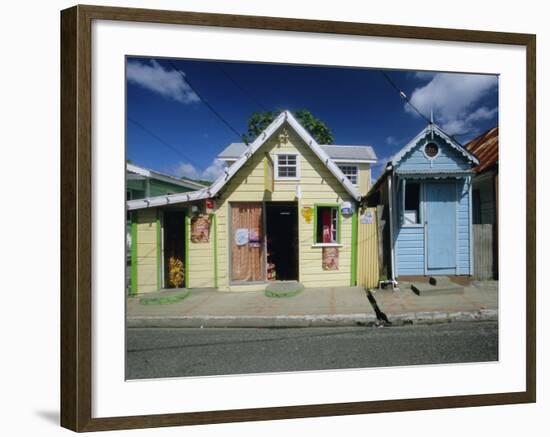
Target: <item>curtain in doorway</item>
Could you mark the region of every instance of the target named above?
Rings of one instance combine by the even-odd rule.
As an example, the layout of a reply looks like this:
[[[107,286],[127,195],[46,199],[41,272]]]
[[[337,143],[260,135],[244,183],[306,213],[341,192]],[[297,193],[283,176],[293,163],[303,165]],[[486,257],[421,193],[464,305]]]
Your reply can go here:
[[[231,206],[231,227],[232,281],[264,281],[264,249],[263,228],[262,203],[238,203]]]

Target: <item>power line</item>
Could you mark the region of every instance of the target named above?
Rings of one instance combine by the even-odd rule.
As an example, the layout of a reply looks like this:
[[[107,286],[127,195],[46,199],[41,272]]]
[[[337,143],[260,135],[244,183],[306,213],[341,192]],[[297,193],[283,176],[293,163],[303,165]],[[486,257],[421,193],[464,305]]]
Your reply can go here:
[[[202,168],[196,164],[193,160],[186,156],[179,150],[150,130],[141,123],[128,116],[127,119],[136,126],[156,140],[180,156],[188,162],[194,165],[198,170]]]
[[[381,73],[395,90],[397,91],[402,99],[421,117],[430,125],[434,124],[432,120],[427,118],[425,115],[420,112],[420,110],[415,107],[410,101],[408,97],[395,83],[383,70]],[[439,126],[437,127],[452,139],[459,144],[461,143],[454,136],[459,136],[466,135],[466,133],[459,133],[452,135],[446,132]]]
[[[198,91],[196,87],[192,83],[186,75],[177,67],[175,65],[172,61],[168,61],[172,68],[180,74],[182,78],[189,86],[195,93],[199,98],[215,116],[227,126],[230,130],[234,132],[239,139],[242,139],[242,135],[217,111]]]
[[[432,121],[429,119],[416,108],[410,101],[408,97],[393,81],[384,71],[381,71],[381,73],[392,87],[396,90],[402,99],[420,116],[426,121],[429,123],[427,124],[432,124]]]
[[[257,99],[246,89],[237,82],[219,63],[215,62],[216,67],[225,75],[227,79],[233,83],[237,88],[259,107],[263,109],[265,111],[269,111],[265,105],[263,104]]]

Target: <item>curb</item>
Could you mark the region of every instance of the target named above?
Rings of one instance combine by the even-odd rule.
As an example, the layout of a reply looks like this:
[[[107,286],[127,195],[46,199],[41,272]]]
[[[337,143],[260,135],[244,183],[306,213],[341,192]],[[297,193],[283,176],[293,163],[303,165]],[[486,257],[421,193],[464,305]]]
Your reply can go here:
[[[433,324],[440,323],[461,322],[484,321],[498,321],[498,310],[479,310],[475,311],[447,312],[429,312],[407,313],[388,316],[393,325],[400,326],[410,324]]]
[[[352,314],[348,315],[310,315],[288,316],[203,316],[161,317],[128,317],[127,322],[127,328],[274,328],[297,327],[320,327],[343,326],[372,325],[376,324],[377,320],[374,314],[370,315],[366,314]]]
[[[379,322],[374,314],[352,314],[348,315],[310,315],[288,316],[196,316],[166,317],[131,317],[127,319],[127,328],[278,328],[368,326],[379,326],[384,324]],[[498,310],[480,310],[471,312],[429,312],[407,313],[388,316],[392,326],[401,326],[415,324],[429,324],[459,322],[486,321],[498,321]]]

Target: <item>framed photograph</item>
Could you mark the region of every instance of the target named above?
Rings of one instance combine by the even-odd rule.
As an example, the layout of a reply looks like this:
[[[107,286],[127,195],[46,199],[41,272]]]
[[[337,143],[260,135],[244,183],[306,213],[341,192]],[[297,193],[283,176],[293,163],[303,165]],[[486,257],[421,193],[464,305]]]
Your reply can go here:
[[[77,432],[523,403],[536,401],[535,90],[535,35],[483,31],[88,6],[76,6],[61,13],[61,425]]]

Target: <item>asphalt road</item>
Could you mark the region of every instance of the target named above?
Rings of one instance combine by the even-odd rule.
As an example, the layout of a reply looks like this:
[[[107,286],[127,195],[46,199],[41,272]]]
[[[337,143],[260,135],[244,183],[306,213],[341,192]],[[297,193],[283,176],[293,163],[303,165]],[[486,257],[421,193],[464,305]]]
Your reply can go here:
[[[184,376],[194,376],[349,368],[494,361],[498,359],[498,322],[481,322],[461,323],[457,323],[376,328],[371,327],[261,329],[241,329],[193,328],[189,329],[135,328],[127,329],[127,379],[133,379]]]

